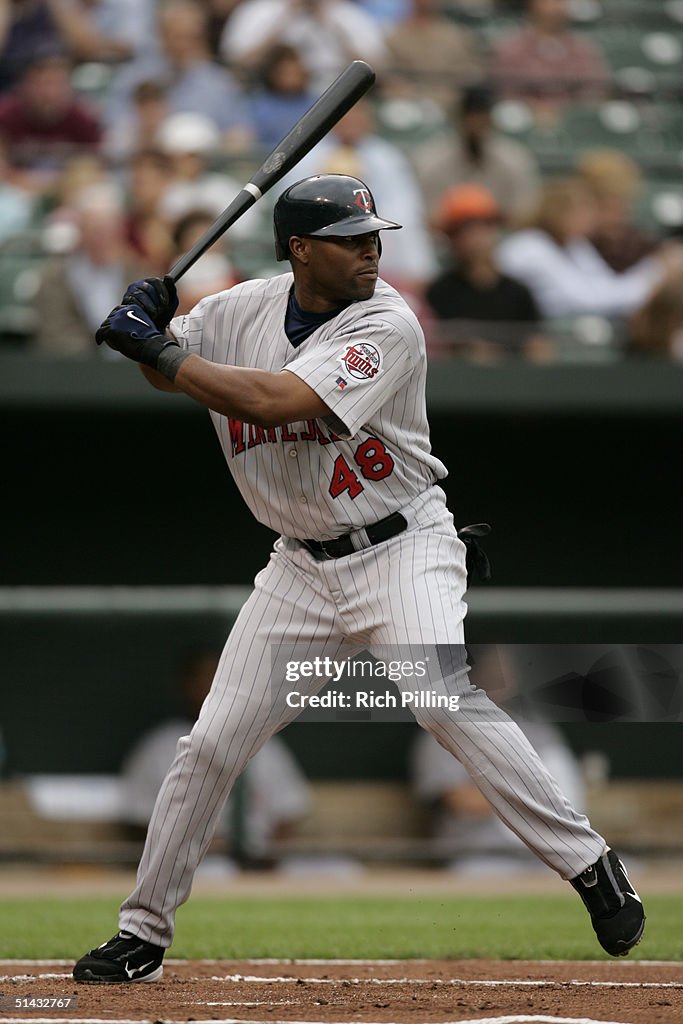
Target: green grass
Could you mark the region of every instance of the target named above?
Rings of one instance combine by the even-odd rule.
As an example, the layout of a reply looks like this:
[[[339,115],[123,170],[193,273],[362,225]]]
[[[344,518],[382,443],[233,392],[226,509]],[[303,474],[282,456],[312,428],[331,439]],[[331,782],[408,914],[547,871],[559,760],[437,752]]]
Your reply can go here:
[[[359,898],[239,898],[197,896],[179,911],[173,955],[184,958],[314,957],[367,958],[455,958],[592,959],[604,956],[593,936],[587,914],[572,896],[567,897],[503,897],[459,896],[451,898],[408,896]],[[63,897],[59,899],[30,897],[0,899],[0,958],[48,958],[77,957],[115,932],[118,901],[112,898]],[[683,896],[650,896],[646,937],[632,958],[683,960]]]

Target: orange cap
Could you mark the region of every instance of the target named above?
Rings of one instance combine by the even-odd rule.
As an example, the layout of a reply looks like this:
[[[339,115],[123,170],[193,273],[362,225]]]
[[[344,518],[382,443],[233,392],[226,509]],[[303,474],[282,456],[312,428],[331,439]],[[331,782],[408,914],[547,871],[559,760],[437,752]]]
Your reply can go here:
[[[445,231],[451,230],[470,220],[500,220],[500,210],[492,193],[484,186],[474,183],[469,183],[447,189],[442,195],[437,210],[435,219],[438,227]]]

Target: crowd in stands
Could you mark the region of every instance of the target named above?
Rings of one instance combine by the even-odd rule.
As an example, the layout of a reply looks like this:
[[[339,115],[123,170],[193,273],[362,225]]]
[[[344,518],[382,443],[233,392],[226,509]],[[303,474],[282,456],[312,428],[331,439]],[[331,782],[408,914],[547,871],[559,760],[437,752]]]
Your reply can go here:
[[[681,92],[642,68],[640,92],[618,78],[624,66],[577,17],[591,10],[621,31],[616,0],[274,0],[0,0],[0,279],[0,340],[62,356],[92,354],[94,329],[136,276],[164,273],[232,199],[264,157],[350,59],[363,58],[376,68],[379,85],[184,278],[180,291],[181,309],[188,309],[203,296],[248,278],[282,271],[272,252],[271,205],[282,187],[311,173],[340,172],[363,178],[374,192],[379,212],[405,225],[384,238],[382,276],[401,290],[423,318],[434,359],[454,354],[491,362],[512,353],[540,362],[562,357],[560,325],[603,319],[614,350],[683,359],[683,193],[678,186],[661,198],[659,220],[643,203],[650,164],[676,178],[683,146],[656,161],[649,143],[666,120],[660,98],[680,104]],[[609,137],[567,136],[576,111],[603,114],[622,127]],[[638,137],[650,162],[621,142]],[[28,307],[19,331],[12,312],[21,303]],[[672,23],[671,40],[683,42],[683,24]]]

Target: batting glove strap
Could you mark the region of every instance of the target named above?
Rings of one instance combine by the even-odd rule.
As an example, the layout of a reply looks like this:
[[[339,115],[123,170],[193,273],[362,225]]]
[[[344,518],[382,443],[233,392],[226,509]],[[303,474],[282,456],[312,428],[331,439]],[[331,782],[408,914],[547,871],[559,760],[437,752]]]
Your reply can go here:
[[[149,316],[136,303],[115,307],[110,313],[96,333],[96,344],[104,343],[114,350],[133,360],[156,369],[161,353],[168,347],[180,348],[175,341],[161,334]]]
[[[159,355],[156,369],[172,382],[173,382],[183,362],[189,357],[190,353],[181,349],[176,345],[166,345]]]
[[[178,297],[175,285],[171,277],[167,275],[163,278],[153,277],[136,281],[129,285],[123,297],[123,305],[136,304],[149,316],[159,331],[163,333],[173,317],[178,307]]]

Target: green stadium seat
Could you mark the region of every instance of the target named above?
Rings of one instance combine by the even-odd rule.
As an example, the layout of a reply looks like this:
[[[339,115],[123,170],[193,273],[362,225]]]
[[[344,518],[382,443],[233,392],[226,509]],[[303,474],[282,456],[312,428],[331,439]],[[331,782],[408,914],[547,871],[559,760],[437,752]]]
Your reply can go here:
[[[100,108],[104,106],[112,80],[116,71],[116,66],[99,62],[87,62],[76,65],[71,76],[71,84],[78,96],[95,108]]]
[[[637,158],[652,151],[653,139],[643,108],[629,101],[612,100],[599,104],[570,106],[557,124],[549,126],[539,125],[534,121],[533,112],[526,104],[515,101],[503,101],[495,106],[494,120],[498,129],[518,139],[531,149],[545,170],[572,169],[577,153],[585,149],[607,147],[620,149]]]
[[[675,25],[683,25],[683,0],[665,0],[664,4],[662,5],[665,16]]]
[[[21,343],[33,334],[37,326],[36,314],[32,304],[38,284],[38,272],[45,258],[41,242],[41,232],[36,231],[25,233],[6,240],[0,247],[0,343]]]
[[[616,146],[633,152],[642,147],[642,143],[644,128],[642,115],[638,107],[629,101],[611,100],[595,106],[579,106],[568,108],[564,118],[564,128],[574,147],[580,149],[598,146]]]
[[[671,72],[677,70],[683,57],[683,32],[680,26],[658,27],[648,31],[644,25],[630,19],[625,19],[620,23],[601,23],[591,29],[589,34],[602,49],[613,70],[631,66],[645,66],[656,72]]]
[[[542,165],[547,166],[557,163],[564,164],[571,158],[574,147],[562,121],[552,125],[540,125],[535,121],[532,109],[525,102],[514,100],[504,100],[495,105],[493,112],[494,123],[499,130],[512,137],[530,148]]]
[[[568,10],[570,18],[575,24],[584,25],[592,24],[601,20],[604,16],[605,10],[603,4],[598,0],[569,0],[568,5]]]
[[[657,231],[674,232],[679,233],[683,228],[683,185],[680,177],[672,180],[662,179],[650,179],[646,181],[645,187],[638,201],[636,212],[636,218],[640,223]]]
[[[683,108],[680,101],[671,103],[659,102],[653,110],[651,121],[651,131],[657,134],[662,148],[667,152],[677,155],[677,167],[682,167],[681,160],[683,153]]]
[[[384,138],[402,148],[406,149],[432,138],[443,130],[446,120],[443,110],[434,102],[428,99],[394,98],[380,101],[376,108],[378,132]]]

